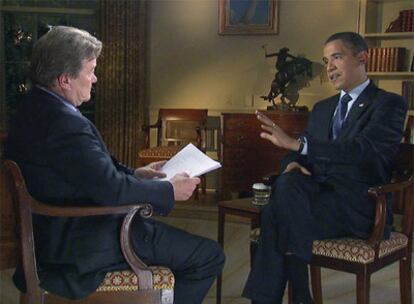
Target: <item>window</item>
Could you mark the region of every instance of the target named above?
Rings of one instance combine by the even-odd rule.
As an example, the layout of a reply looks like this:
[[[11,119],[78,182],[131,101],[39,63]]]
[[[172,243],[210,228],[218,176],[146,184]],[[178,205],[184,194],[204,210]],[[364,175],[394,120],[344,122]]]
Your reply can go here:
[[[0,29],[2,33],[0,37],[0,110],[0,129],[5,129],[7,119],[14,113],[18,104],[22,97],[32,86],[29,76],[30,55],[34,42],[45,33],[50,25],[65,25],[77,27],[86,30],[94,35],[96,31],[96,14],[97,0],[0,0]],[[80,109],[84,115],[93,121],[95,112],[94,97],[94,89],[92,89],[92,101],[84,104]]]

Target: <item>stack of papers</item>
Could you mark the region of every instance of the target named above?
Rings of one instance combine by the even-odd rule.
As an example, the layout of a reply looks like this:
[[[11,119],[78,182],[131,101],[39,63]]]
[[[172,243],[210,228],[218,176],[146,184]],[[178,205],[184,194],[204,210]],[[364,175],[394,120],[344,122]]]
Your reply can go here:
[[[196,177],[217,169],[221,167],[220,163],[212,159],[192,144],[190,143],[181,150],[169,160],[164,165],[159,171],[165,172],[167,176],[159,180],[169,180],[175,175],[179,173],[187,173],[191,177]]]

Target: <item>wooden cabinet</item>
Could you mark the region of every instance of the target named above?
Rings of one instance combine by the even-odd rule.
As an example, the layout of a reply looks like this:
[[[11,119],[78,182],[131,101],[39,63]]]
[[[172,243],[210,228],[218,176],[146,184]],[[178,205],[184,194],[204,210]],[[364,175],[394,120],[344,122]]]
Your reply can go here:
[[[223,113],[223,138],[222,161],[223,166],[221,183],[222,192],[224,196],[230,192],[250,191],[253,183],[261,181],[263,176],[271,172],[278,171],[280,159],[289,151],[278,148],[260,137],[261,128],[255,114],[239,113]],[[298,137],[306,128],[308,113],[296,112],[285,112],[269,111],[264,113],[271,118],[276,123],[293,137]]]

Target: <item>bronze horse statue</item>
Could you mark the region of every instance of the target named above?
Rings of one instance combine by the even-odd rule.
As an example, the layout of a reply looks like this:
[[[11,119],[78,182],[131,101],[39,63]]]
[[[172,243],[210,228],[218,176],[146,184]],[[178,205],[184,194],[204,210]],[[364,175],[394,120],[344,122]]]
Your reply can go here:
[[[260,96],[265,100],[272,102],[273,106],[282,110],[302,110],[296,107],[296,102],[287,99],[287,90],[288,86],[295,84],[297,76],[306,76],[310,78],[312,77],[312,62],[309,60],[301,56],[296,57],[288,53],[290,49],[286,48],[281,49],[276,53],[268,54],[265,46],[265,58],[277,56],[276,66],[277,72],[275,78],[272,82],[270,91],[267,96]],[[281,101],[281,105],[276,105],[275,100],[280,95]]]

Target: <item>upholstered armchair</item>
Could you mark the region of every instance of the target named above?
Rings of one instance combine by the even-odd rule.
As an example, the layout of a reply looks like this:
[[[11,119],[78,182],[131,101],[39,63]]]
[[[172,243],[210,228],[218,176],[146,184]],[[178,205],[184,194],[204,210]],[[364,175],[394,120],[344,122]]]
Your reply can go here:
[[[173,304],[174,277],[170,269],[159,266],[153,266],[149,267],[140,260],[132,249],[131,234],[130,226],[135,216],[140,216],[146,218],[152,216],[152,207],[148,204],[126,205],[114,207],[56,207],[45,204],[34,199],[28,192],[21,171],[16,163],[6,159],[3,164],[7,174],[8,185],[18,214],[17,221],[19,225],[20,249],[27,291],[21,295],[21,304],[65,303],[126,304],[148,303],[161,304]],[[122,226],[120,239],[122,252],[131,270],[108,272],[104,280],[94,293],[82,300],[70,300],[50,293],[39,286],[34,244],[32,218],[33,214],[52,216],[78,217],[115,214],[125,214]]]
[[[393,179],[392,183],[373,187],[368,190],[368,195],[375,201],[376,207],[374,226],[369,239],[347,238],[341,238],[322,240],[314,240],[313,245],[313,257],[310,266],[312,291],[315,303],[323,304],[321,281],[321,267],[352,273],[356,274],[357,304],[369,304],[370,278],[371,274],[395,262],[399,262],[400,276],[400,299],[402,304],[412,304],[412,255],[414,216],[414,178],[413,174],[414,152],[413,145],[401,144]],[[383,240],[386,218],[386,201],[388,196],[392,196],[394,200],[393,207],[394,217],[397,224],[389,240]],[[260,234],[260,228],[256,228],[250,233],[251,245],[251,253],[253,256]],[[272,184],[277,176],[271,175],[265,177],[265,182]]]
[[[367,240],[355,238],[342,238],[313,241],[313,257],[310,265],[312,281],[312,289],[315,303],[322,304],[321,267],[352,273],[356,274],[357,304],[368,304],[370,295],[370,278],[371,274],[395,262],[400,262],[400,304],[412,304],[412,246],[414,211],[414,175],[408,179],[371,188],[368,193],[376,202],[375,224],[370,236]],[[382,240],[386,221],[386,199],[389,194],[394,195],[394,217],[401,220],[387,240]]]

